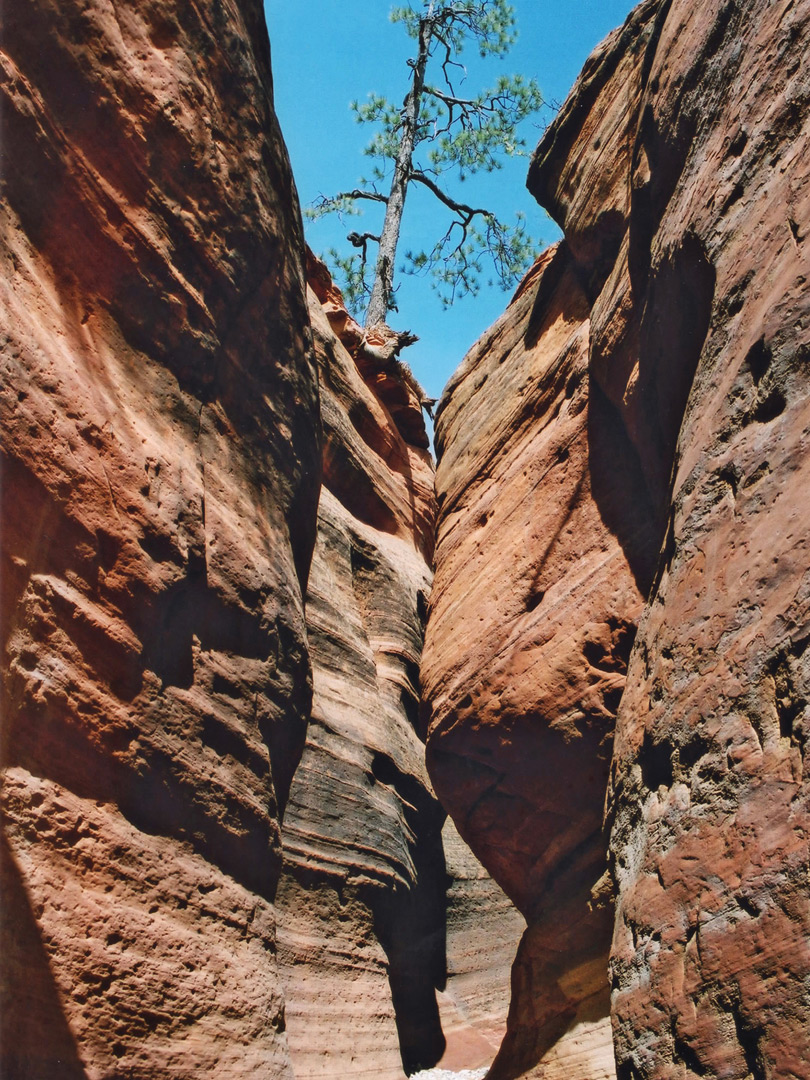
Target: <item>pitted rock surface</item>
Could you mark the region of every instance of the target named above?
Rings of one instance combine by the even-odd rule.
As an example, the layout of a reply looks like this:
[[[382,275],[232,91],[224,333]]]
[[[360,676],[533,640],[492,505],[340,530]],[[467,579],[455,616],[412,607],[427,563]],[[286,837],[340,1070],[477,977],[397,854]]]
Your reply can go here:
[[[2,241],[2,564],[4,895],[2,1074],[8,1077],[290,1076],[276,963],[273,897],[280,868],[280,816],[304,739],[311,694],[302,598],[313,544],[321,462],[317,383],[306,308],[300,216],[285,150],[274,115],[267,35],[260,4],[58,3],[34,0],[3,10],[2,67],[4,178]]]
[[[424,665],[431,719],[428,753],[432,777],[474,850],[527,914],[529,927],[515,967],[510,1033],[492,1076],[554,1075],[555,1038],[600,983],[604,1011],[611,897],[617,902],[610,966],[616,1063],[619,1078],[801,1076],[810,1057],[806,980],[810,972],[807,815],[807,516],[805,499],[808,327],[807,253],[810,8],[806,3],[646,1],[598,48],[534,156],[528,184],[566,232],[557,253],[543,256],[506,314],[472,350],[439,406],[437,483],[440,507],[436,581]],[[592,567],[599,548],[616,553],[601,593]],[[566,437],[576,404],[588,416],[574,442]],[[607,833],[598,835],[608,765]],[[594,1068],[581,1063],[563,1075],[589,1077]]]

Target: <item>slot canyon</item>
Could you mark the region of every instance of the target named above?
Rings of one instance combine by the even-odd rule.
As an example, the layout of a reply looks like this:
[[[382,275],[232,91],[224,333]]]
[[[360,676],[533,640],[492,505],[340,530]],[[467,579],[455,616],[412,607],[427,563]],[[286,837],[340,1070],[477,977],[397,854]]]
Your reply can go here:
[[[403,363],[380,363],[323,262],[307,248],[296,186],[274,104],[270,40],[260,0],[11,0],[2,7],[2,262],[0,612],[2,618],[0,1064],[2,1080],[324,1080],[365,1076],[396,1080],[432,1069],[505,1080],[809,1080],[810,1069],[810,248],[810,0],[643,0],[595,50],[529,160],[527,188],[563,231],[528,271],[500,317],[458,364],[436,408],[435,462],[418,392]]]

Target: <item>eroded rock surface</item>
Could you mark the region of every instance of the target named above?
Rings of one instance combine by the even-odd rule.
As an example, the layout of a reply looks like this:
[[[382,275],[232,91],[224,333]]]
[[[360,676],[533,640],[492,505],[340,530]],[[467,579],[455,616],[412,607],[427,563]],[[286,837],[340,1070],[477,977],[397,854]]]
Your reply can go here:
[[[2,565],[4,893],[2,1076],[6,1077],[291,1076],[276,966],[273,897],[281,862],[279,818],[303,743],[311,693],[302,599],[314,538],[321,461],[316,374],[306,311],[300,219],[284,146],[273,114],[269,51],[261,4],[69,3],[29,0],[3,9],[3,122]]]
[[[446,1045],[440,1064],[445,1070],[462,1071],[490,1065],[496,1055],[505,1034],[510,995],[512,965],[526,922],[459,835],[452,819],[448,817],[443,827],[442,837],[448,880],[446,926],[447,978],[444,990],[438,996],[442,1027]]]
[[[613,1029],[619,1078],[801,1076],[810,1058],[807,755],[807,514],[805,498],[808,328],[807,252],[810,5],[785,1],[691,5],[682,0],[647,0],[594,54],[531,164],[529,187],[564,227],[565,240],[541,259],[504,317],[474,348],[442,399],[438,424],[440,510],[436,580],[423,667],[432,720],[427,745],[431,774],[464,836],[528,917],[529,927],[516,963],[510,1032],[492,1076],[591,1076],[600,1066],[581,1062],[552,1069],[557,1034],[582,1035],[585,1009],[604,1040],[611,894],[619,893],[611,960]],[[606,835],[600,831],[614,724],[616,732],[609,786],[610,878],[603,879]]]
[[[650,364],[659,399],[667,377],[653,368],[678,361],[696,374],[682,420],[669,503],[669,529],[656,583],[641,625],[619,718],[611,794],[614,822],[611,845],[620,897],[612,959],[617,1057],[621,1077],[784,1077],[805,1075],[810,1061],[810,949],[808,736],[810,581],[808,478],[810,315],[809,273],[810,5],[802,3],[711,4],[700,9],[675,1],[665,14],[648,70],[633,166],[628,275],[644,298],[639,335],[639,370]]]
[[[576,1019],[583,1000],[596,998],[605,1017],[610,910],[590,905],[591,891],[606,868],[602,819],[615,716],[642,601],[638,577],[646,572],[647,521],[615,478],[633,464],[632,450],[607,401],[589,402],[588,353],[588,305],[566,244],[545,254],[502,319],[472,350],[444,398],[436,432],[440,456],[436,483],[441,507],[436,574],[422,678],[432,712],[428,756],[436,787],[464,837],[528,919],[529,927],[518,957],[509,1037],[501,1057],[514,1068],[532,1065]],[[625,548],[640,568],[634,576]]]
[[[431,571],[434,469],[428,452],[404,441],[384,400],[367,386],[354,360],[333,331],[320,300],[312,293],[310,306],[320,373],[324,437],[324,480],[318,516],[318,537],[307,599],[307,618],[314,671],[314,701],[305,754],[293,785],[284,831],[286,869],[280,893],[281,941],[289,1003],[289,1032],[295,1066],[302,1074],[329,1076],[372,1069],[382,1076],[401,1077],[400,1036],[404,1055],[424,1053],[423,1065],[434,1064],[442,1050],[434,987],[441,980],[444,957],[444,864],[441,845],[442,814],[426,777],[423,745],[417,734],[418,669]],[[338,295],[330,314],[343,308]],[[316,288],[318,264],[311,264]]]
[[[454,882],[458,894],[447,895],[448,870],[441,833],[445,817],[427,777],[419,721],[419,666],[430,582],[434,519],[433,468],[417,398],[392,372],[381,372],[363,351],[362,330],[350,319],[322,264],[310,258],[311,314],[320,373],[324,436],[324,482],[319,509],[318,535],[307,599],[307,619],[314,674],[314,702],[306,749],[293,785],[284,828],[285,870],[279,892],[280,945],[288,1003],[288,1029],[294,1065],[302,1075],[330,1077],[358,1072],[393,1078],[440,1061],[448,1043],[461,1052],[465,1066],[476,1049],[488,1065],[495,1051],[485,1032],[505,1019],[508,995],[503,973],[513,955],[518,932],[498,939],[500,922],[514,926],[516,912],[478,865],[488,903],[472,902],[471,866],[460,867]],[[510,955],[485,1001],[476,998],[496,961],[448,947],[446,924],[450,910],[459,929],[492,918],[497,949]],[[442,1001],[448,1015],[440,1015],[436,992],[446,987],[450,957],[459,959],[460,993],[454,994],[453,972]]]
[[[658,517],[669,521],[658,574],[644,614],[619,715],[611,789],[612,843],[619,902],[612,957],[613,1017],[620,1076],[800,1076],[810,1058],[808,861],[807,706],[807,513],[803,497],[807,431],[808,261],[804,238],[810,219],[808,169],[810,10],[806,4],[712,4],[699,9],[676,2],[657,7],[637,63],[641,93],[630,143],[617,141],[614,159],[624,172],[626,226],[612,267],[582,260],[594,288],[591,335],[592,376],[617,407],[641,460]],[[569,190],[584,192],[591,180],[578,166],[563,184],[548,141],[538,152],[530,180],[573,234],[600,233],[598,210],[576,214]],[[576,90],[553,139],[583,151],[593,134],[580,119]]]

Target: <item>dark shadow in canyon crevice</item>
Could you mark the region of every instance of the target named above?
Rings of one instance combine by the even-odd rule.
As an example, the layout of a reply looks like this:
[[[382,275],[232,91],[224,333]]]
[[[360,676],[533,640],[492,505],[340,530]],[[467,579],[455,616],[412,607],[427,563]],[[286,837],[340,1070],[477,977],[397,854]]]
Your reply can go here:
[[[3,973],[3,990],[0,1002],[0,1074],[4,1080],[88,1080],[80,1060],[76,1044],[64,1013],[46,949],[30,903],[22,876],[4,833],[0,831],[0,954]]]
[[[592,375],[589,382],[588,417],[588,448],[591,493],[604,526],[618,541],[640,593],[646,596],[652,583],[663,538],[638,454],[627,433],[620,413],[601,389]]]
[[[592,493],[603,522],[620,543],[641,595],[648,598],[665,541],[677,455],[677,444],[691,390],[709,329],[715,290],[715,271],[698,237],[688,232],[676,247],[667,252],[651,274],[641,314],[637,379],[627,417],[609,400],[592,374],[590,380],[588,427],[589,461]],[[632,441],[627,431],[631,422],[635,428]]]
[[[641,317],[638,367],[640,399],[638,413],[646,422],[641,435],[640,458],[655,502],[659,529],[668,517],[678,440],[688,401],[710,325],[715,290],[716,272],[705,251],[702,240],[688,231],[660,260],[651,276]]]
[[[374,916],[374,931],[388,958],[388,976],[395,1016],[403,1068],[407,1074],[436,1066],[444,1053],[446,1042],[441,1025],[436,990],[445,988],[447,974],[446,943],[448,879],[442,837],[445,813],[417,779],[401,772],[390,758],[377,754],[372,768],[376,781],[394,787],[401,801],[406,825],[410,833],[409,850],[414,870],[410,885],[401,882],[394,888],[376,892],[369,900]]]

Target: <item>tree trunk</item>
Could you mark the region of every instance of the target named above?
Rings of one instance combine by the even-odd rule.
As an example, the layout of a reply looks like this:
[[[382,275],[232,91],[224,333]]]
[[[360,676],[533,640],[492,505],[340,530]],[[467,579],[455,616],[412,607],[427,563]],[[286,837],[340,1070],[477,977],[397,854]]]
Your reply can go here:
[[[385,322],[393,290],[395,260],[406,193],[410,178],[421,99],[433,28],[434,2],[430,2],[428,13],[419,22],[418,53],[413,66],[413,74],[410,89],[404,103],[402,134],[394,169],[394,173],[381,235],[373,285],[365,320],[366,328]]]

